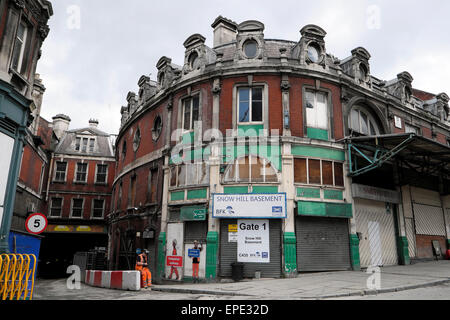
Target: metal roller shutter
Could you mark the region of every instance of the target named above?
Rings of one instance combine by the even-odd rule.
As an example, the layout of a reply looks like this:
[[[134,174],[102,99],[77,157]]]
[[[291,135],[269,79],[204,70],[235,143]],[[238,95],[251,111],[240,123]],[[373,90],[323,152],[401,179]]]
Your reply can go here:
[[[414,213],[416,229],[416,233],[419,235],[444,236],[446,235],[444,216],[442,207],[439,207],[421,204],[414,203],[413,207],[414,209]]]
[[[348,219],[306,217],[297,217],[296,222],[297,246],[297,257],[298,269],[300,272],[321,271],[332,271],[351,270]]]
[[[388,214],[386,208],[386,203],[368,200],[363,200],[357,199],[355,203],[356,230],[363,235],[360,241],[360,255],[361,267],[398,265],[398,260],[394,215],[392,212]]]
[[[266,264],[262,263],[261,264],[255,263],[245,263],[244,270],[244,278],[255,278],[255,271],[260,271],[263,278],[281,278],[281,220],[270,220],[269,226],[270,230],[269,236],[270,238],[270,263]],[[232,277],[232,269],[231,264],[237,262],[237,242],[228,242],[228,226],[238,224],[238,220],[232,219],[231,220],[223,219],[221,220],[220,239],[219,272],[220,277]]]

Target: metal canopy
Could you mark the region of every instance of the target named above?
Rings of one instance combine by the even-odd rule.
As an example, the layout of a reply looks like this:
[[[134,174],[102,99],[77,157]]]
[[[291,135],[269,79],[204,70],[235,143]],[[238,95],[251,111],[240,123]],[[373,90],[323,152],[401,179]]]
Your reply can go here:
[[[433,140],[411,133],[404,134],[392,134],[375,136],[348,137],[343,140],[347,145],[350,166],[350,176],[355,177],[380,167],[388,161],[393,159],[398,160],[405,166],[416,171],[419,170],[423,173],[432,174],[450,174],[450,147],[439,143]],[[358,168],[359,163],[353,161],[355,154],[368,161],[363,167]]]

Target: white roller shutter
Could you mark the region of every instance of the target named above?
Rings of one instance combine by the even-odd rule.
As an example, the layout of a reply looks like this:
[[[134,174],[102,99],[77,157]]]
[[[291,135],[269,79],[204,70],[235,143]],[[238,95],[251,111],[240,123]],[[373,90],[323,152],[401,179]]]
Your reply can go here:
[[[357,232],[361,233],[362,237],[360,241],[360,255],[361,267],[382,266],[394,265],[398,264],[398,258],[395,227],[394,220],[394,213],[387,213],[385,202],[380,202],[369,200],[355,199],[355,212],[356,228]]]

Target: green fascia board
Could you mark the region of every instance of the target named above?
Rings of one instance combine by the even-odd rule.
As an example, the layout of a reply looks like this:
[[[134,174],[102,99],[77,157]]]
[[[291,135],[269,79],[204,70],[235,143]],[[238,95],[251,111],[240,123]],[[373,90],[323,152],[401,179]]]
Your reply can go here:
[[[329,134],[327,130],[320,129],[316,128],[309,128],[308,126],[307,131],[307,137],[311,139],[321,140],[328,141],[329,139]]]
[[[312,202],[309,201],[297,201],[298,211],[298,215],[303,216],[331,217],[344,218],[351,218],[353,217],[351,204],[343,203]]]
[[[313,198],[320,199],[320,189],[310,188],[297,188],[297,197],[306,198]]]
[[[262,135],[264,129],[264,125],[260,124],[262,125],[238,125],[238,136],[241,137],[256,137],[260,136],[261,133]]]
[[[224,194],[247,194],[249,193],[249,189],[248,186],[235,186],[233,187],[224,187]]]
[[[324,192],[324,199],[329,200],[343,200],[343,191],[337,190],[329,190],[325,189]]]
[[[320,147],[306,146],[294,145],[291,150],[293,156],[298,156],[316,158],[326,159],[340,161],[345,161],[345,151],[338,150],[327,148]]]
[[[252,193],[257,194],[274,194],[278,193],[279,188],[277,187],[279,186],[253,186],[252,191]]]
[[[180,217],[181,221],[205,221],[206,219],[207,214],[207,210],[205,206],[185,206],[180,209]]]
[[[171,197],[171,201],[180,201],[185,199],[185,191],[175,191],[177,192],[172,192],[170,193]]]
[[[206,188],[204,189],[188,190],[187,193],[187,198],[188,200],[199,199],[206,199],[207,197],[207,190]]]

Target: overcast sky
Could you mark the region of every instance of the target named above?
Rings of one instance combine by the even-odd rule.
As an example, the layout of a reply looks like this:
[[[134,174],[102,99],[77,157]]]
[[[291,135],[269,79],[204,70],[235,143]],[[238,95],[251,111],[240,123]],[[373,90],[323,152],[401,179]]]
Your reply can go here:
[[[48,120],[58,113],[64,113],[72,118],[71,129],[86,127],[90,118],[96,118],[100,121],[99,129],[117,135],[120,124],[120,107],[126,104],[126,96],[129,91],[138,92],[137,82],[141,75],[150,75],[152,80],[156,80],[156,64],[162,56],[170,57],[174,63],[182,65],[184,61],[184,51],[183,42],[192,34],[199,33],[207,38],[206,45],[212,47],[213,33],[211,25],[217,16],[221,15],[238,23],[248,20],[258,20],[265,24],[265,38],[298,41],[300,37],[299,29],[308,24],[317,24],[327,31],[326,42],[327,52],[341,59],[348,57],[352,49],[362,46],[371,53],[371,74],[386,81],[395,78],[398,73],[408,70],[414,78],[413,87],[437,94],[443,92],[450,94],[450,0],[430,0],[426,1],[410,0],[321,0],[247,1],[229,0],[225,1],[203,0],[184,1],[124,0],[52,0],[54,15],[49,22],[51,31],[42,48],[42,54],[37,70],[47,88],[42,108],[42,116]]]

